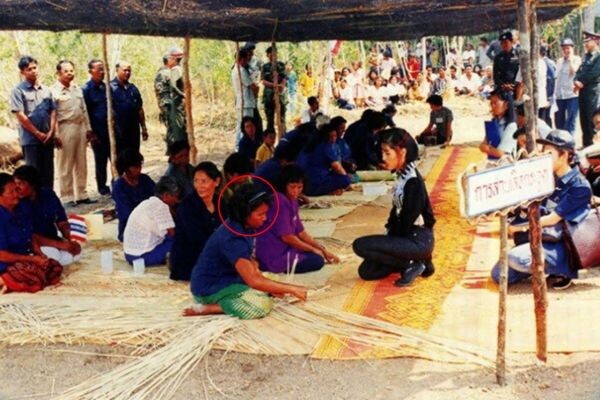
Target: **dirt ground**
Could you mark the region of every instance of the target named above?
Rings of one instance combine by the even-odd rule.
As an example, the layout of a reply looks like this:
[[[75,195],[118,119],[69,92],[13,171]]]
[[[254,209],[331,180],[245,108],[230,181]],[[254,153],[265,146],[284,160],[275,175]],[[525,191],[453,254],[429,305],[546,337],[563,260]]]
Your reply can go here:
[[[550,354],[546,365],[538,364],[533,354],[514,354],[513,362],[509,364],[508,386],[502,387],[495,385],[495,371],[469,365],[448,364],[406,358],[398,359],[358,361],[326,361],[297,356],[289,357],[271,357],[213,351],[205,361],[194,370],[175,395],[176,399],[206,398],[275,399],[490,399],[522,400],[533,399],[555,400],[562,399],[600,399],[600,353]],[[0,348],[0,399],[46,399],[95,375],[104,373],[127,361],[125,349],[102,346],[70,346],[54,345],[49,347],[31,346]],[[480,141],[483,134],[483,120],[489,117],[489,105],[478,100],[454,100],[449,105],[455,116],[454,133],[455,143],[474,143]],[[199,160],[212,159],[220,165],[233,142],[231,133],[202,130],[199,134],[200,154]],[[425,104],[402,106],[396,120],[399,125],[415,135],[427,124],[428,110]],[[157,138],[160,127],[154,126],[157,133],[150,142],[143,144],[142,149],[146,157],[145,170],[156,178],[162,174],[165,165],[164,144]],[[342,238],[348,241],[369,229],[350,228],[343,232]],[[95,208],[102,208],[110,205],[110,200],[105,198]],[[93,179],[89,179],[90,192],[95,196]],[[358,116],[354,114],[344,113],[351,121]],[[72,211],[83,212],[91,211],[82,207]]]

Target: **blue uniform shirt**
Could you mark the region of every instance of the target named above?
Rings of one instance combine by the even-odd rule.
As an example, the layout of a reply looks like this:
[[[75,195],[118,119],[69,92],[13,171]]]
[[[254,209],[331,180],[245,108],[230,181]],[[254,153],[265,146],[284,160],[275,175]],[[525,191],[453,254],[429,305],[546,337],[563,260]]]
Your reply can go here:
[[[143,105],[142,97],[136,86],[130,83],[124,86],[120,84],[117,78],[111,80],[111,90],[113,98],[113,103],[115,126],[115,133],[118,138],[130,137],[138,139],[140,134],[139,112]]]
[[[589,183],[576,167],[570,170],[567,174],[560,178],[556,178],[555,182],[556,184],[554,192],[544,201],[545,208],[550,212],[554,211],[565,220],[571,223],[579,223],[586,217],[590,207],[590,200],[592,195],[592,191]]]
[[[37,129],[45,133],[49,131],[51,119],[50,116],[55,107],[50,89],[44,85],[38,84],[34,86],[25,79],[13,89],[10,99],[10,108],[12,113],[23,112]],[[19,123],[19,131],[20,143],[22,146],[31,145],[41,145],[42,143],[30,132]]]
[[[258,149],[262,142],[257,138],[254,140],[250,139],[247,135],[243,135],[239,143],[238,150],[239,153],[245,156],[252,161],[256,158],[256,153]]]
[[[118,228],[118,238],[121,242],[123,239],[123,235],[129,216],[135,207],[145,200],[151,197],[154,193],[155,182],[146,174],[140,174],[138,186],[130,186],[122,176],[112,183],[112,196],[115,203],[116,210],[119,221]]]
[[[99,139],[108,139],[107,111],[107,104],[105,84],[102,81],[99,85],[90,80],[82,87],[84,98],[88,112],[90,122],[93,132],[97,135]]]
[[[33,224],[33,232],[42,236],[49,238],[56,239],[59,237],[56,223],[68,220],[65,210],[55,192],[51,188],[42,187],[38,192],[38,198],[34,201],[29,201],[32,210]]]
[[[226,226],[222,225],[215,232],[208,240],[192,271],[191,284],[191,291],[194,296],[210,296],[233,284],[245,284],[235,267],[235,263],[240,259],[245,259],[249,260],[253,257],[255,244],[254,238],[242,236],[230,231]],[[248,234],[253,232],[244,228],[238,223],[227,219],[227,224],[236,231]]]
[[[281,164],[279,159],[272,158],[259,165],[255,173],[255,175],[265,179],[271,184],[275,184],[279,178],[281,174],[281,168],[282,170]]]
[[[23,255],[31,253],[31,245],[33,230],[31,208],[29,202],[20,202],[12,213],[0,205],[0,250]],[[4,273],[8,265],[7,263],[0,262],[0,273]]]

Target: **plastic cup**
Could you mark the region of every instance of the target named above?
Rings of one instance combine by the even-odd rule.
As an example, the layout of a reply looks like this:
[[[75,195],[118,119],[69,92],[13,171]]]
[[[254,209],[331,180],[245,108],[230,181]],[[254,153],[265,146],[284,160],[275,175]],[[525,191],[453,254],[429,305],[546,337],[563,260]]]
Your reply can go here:
[[[140,277],[144,275],[145,269],[145,262],[143,258],[138,258],[133,261],[133,272],[134,276]]]
[[[101,269],[102,273],[107,274],[111,274],[113,271],[113,252],[109,250],[103,250],[105,251],[101,251]]]

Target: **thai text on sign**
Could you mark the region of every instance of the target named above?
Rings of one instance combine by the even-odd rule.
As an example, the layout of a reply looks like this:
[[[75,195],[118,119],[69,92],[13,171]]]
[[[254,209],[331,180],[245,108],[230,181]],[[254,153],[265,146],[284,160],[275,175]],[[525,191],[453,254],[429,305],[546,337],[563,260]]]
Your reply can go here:
[[[470,174],[463,176],[463,183],[462,187],[464,192],[463,213],[466,217],[474,217],[515,206],[525,202],[544,197],[554,192],[554,180],[552,166],[552,157],[548,155],[537,157]]]

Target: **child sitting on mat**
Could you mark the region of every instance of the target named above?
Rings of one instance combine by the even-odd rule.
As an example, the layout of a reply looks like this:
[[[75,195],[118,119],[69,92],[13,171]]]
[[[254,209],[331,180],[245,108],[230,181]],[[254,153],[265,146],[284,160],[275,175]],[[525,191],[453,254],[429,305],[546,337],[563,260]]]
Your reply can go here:
[[[253,319],[265,317],[272,310],[273,304],[270,295],[281,297],[288,294],[305,301],[308,293],[305,287],[276,282],[264,277],[259,270],[259,264],[254,255],[255,248],[254,233],[264,225],[272,199],[268,193],[260,190],[258,185],[249,183],[239,186],[235,191],[230,202],[230,217],[209,239],[192,272],[191,283],[191,291],[196,304],[184,310],[183,315],[188,316],[218,314],[227,314],[243,319]]]

